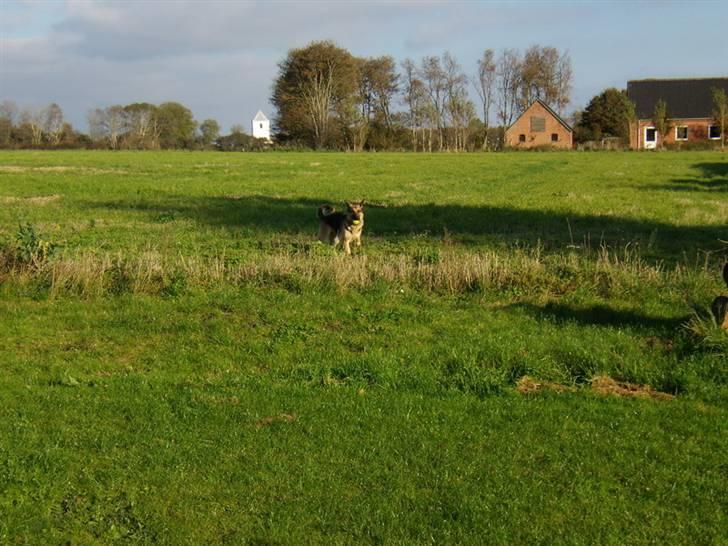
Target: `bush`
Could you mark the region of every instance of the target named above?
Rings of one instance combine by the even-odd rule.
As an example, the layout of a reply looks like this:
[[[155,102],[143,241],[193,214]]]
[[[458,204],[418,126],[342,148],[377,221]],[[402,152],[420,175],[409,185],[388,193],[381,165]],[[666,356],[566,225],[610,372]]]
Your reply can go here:
[[[26,267],[38,269],[52,257],[56,251],[56,244],[41,238],[37,233],[35,227],[29,223],[19,225],[14,242],[3,244],[0,250],[0,266],[5,268],[12,267]]]

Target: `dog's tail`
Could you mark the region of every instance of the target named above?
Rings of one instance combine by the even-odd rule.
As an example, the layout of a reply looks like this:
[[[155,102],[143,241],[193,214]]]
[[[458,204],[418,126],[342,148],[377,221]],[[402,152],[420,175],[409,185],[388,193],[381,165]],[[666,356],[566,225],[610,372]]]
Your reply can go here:
[[[329,205],[322,205],[318,208],[317,212],[317,216],[319,220],[323,220],[324,217],[328,216],[334,212],[335,210],[333,206]]]

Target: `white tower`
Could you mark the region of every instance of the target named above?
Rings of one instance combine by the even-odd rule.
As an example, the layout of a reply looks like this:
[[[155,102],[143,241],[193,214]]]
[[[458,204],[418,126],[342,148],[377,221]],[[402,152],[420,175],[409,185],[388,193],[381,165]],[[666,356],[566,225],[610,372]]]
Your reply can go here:
[[[259,110],[255,117],[252,121],[252,136],[255,138],[261,138],[270,141],[270,122],[266,116]]]

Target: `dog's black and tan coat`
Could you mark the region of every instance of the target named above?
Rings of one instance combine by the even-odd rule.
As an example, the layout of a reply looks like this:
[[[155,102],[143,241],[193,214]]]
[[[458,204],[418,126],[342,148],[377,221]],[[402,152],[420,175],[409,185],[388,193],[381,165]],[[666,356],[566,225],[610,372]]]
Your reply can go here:
[[[712,303],[711,308],[717,324],[727,331],[728,329],[728,296],[718,296]],[[728,287],[728,263],[725,263],[723,270],[723,279]]]
[[[364,202],[346,202],[347,209],[346,212],[337,212],[331,205],[323,205],[318,209],[317,214],[319,221],[319,226],[318,239],[323,242],[334,245],[341,244],[346,255],[351,254],[351,243],[361,247],[361,238],[364,226]]]

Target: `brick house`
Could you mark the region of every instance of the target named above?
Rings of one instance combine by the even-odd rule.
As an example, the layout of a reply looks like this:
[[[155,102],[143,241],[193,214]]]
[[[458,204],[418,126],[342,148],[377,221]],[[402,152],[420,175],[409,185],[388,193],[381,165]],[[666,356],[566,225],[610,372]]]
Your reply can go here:
[[[557,148],[571,149],[573,145],[573,132],[570,126],[543,101],[537,99],[526,109],[506,131],[505,136],[505,143],[507,147],[516,148],[532,148],[542,146],[549,146]]]
[[[720,128],[712,118],[713,103],[712,88],[724,89],[728,94],[728,78],[702,78],[698,79],[652,79],[629,81],[627,85],[627,96],[634,104],[637,121],[630,123],[630,147],[634,149],[653,149],[662,144],[676,144],[700,141],[720,141]],[[659,135],[652,120],[655,106],[660,99],[665,101],[672,126],[667,135]]]

